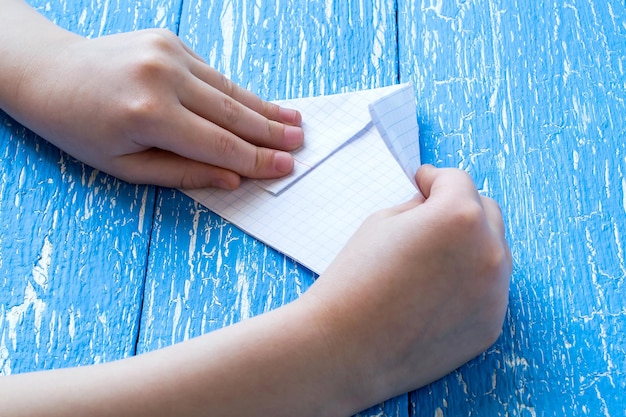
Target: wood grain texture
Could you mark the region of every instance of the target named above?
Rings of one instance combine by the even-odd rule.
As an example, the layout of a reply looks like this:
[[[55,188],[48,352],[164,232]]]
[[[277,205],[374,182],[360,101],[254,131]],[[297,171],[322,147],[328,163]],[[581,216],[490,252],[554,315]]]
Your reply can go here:
[[[256,1],[236,0],[225,2],[195,0],[185,2],[182,12],[179,36],[211,64],[234,81],[268,100],[326,94],[390,85],[397,83],[397,46],[394,2],[390,0],[351,2],[336,0],[320,1],[268,0]]]
[[[2,143],[0,198],[0,289],[0,373],[5,374],[109,361],[134,354],[138,329],[155,195],[155,188],[130,185],[112,178],[77,162],[33,134],[0,111],[0,136]],[[75,0],[58,2],[32,1],[32,6],[61,26],[87,36],[92,36],[132,29],[143,26],[166,25],[176,28],[178,8],[169,1],[149,4],[155,9],[148,14],[137,4],[129,2],[92,2]],[[171,8],[169,20],[160,15]],[[141,12],[141,24],[136,20]]]
[[[0,136],[3,143],[0,194],[0,288],[0,373],[5,374],[102,362],[130,355],[134,352],[134,340],[137,333],[152,207],[149,203],[155,193],[149,188],[131,186],[101,174],[74,161],[2,114],[0,118]]]
[[[626,239],[626,73],[626,10],[623,1],[534,2],[483,0],[469,2],[399,1],[400,64],[402,80],[416,83],[424,162],[460,167],[470,172],[481,190],[501,202],[515,261],[509,311],[501,339],[488,352],[452,374],[411,396],[414,416],[626,416],[626,264],[624,254]]]
[[[267,99],[275,99],[334,93],[397,83],[395,8],[393,2],[328,2],[268,1],[252,2],[239,0],[228,2],[187,1],[183,7],[179,35],[201,56],[236,82]],[[163,190],[158,196],[138,351],[150,350],[189,338],[280,306],[295,298],[311,285],[315,277],[311,272],[255,240],[178,192]],[[362,415],[408,416],[408,396],[403,396],[366,411]]]
[[[539,3],[510,0],[439,1],[435,0],[354,2],[277,0],[212,2],[206,1],[31,1],[38,10],[62,26],[89,37],[154,26],[172,29],[212,64],[240,84],[271,100],[383,86],[406,80],[415,83],[424,162],[464,168],[472,175],[481,191],[501,202],[514,259],[510,306],[501,339],[484,354],[438,382],[361,413],[365,416],[626,416],[626,23],[626,4],[615,0],[576,0]],[[130,186],[77,163],[0,112],[0,136],[3,146],[0,175],[0,374],[101,362],[153,350],[230,324],[287,303],[309,288],[315,275],[255,240],[175,190]]]

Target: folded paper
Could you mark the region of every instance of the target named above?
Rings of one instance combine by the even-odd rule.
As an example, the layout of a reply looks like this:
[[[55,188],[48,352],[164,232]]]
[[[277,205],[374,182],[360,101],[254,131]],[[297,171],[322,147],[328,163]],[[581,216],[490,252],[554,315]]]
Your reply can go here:
[[[215,189],[183,190],[189,196],[266,244],[287,255],[317,273],[323,272],[365,218],[376,210],[404,202],[417,194],[413,176],[420,164],[418,133],[413,87],[409,83],[376,89],[336,95],[281,101],[281,105],[299,110],[302,114],[305,145],[294,153],[295,165],[294,172],[285,178],[260,181],[244,180],[239,189],[232,191]]]

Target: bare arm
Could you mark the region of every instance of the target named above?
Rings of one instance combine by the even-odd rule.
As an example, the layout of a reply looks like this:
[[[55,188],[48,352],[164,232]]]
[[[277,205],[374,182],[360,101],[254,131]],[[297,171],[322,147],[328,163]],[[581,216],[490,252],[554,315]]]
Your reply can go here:
[[[112,363],[88,367],[11,376],[0,379],[0,410],[10,416],[180,416],[346,416],[403,392],[415,389],[443,376],[489,347],[498,337],[507,305],[511,260],[498,205],[492,200],[479,196],[468,174],[454,169],[440,170],[424,165],[415,177],[423,195],[402,205],[376,213],[367,219],[329,268],[301,298],[274,311],[166,349]]]
[[[89,39],[85,39],[62,29],[45,19],[21,0],[0,0],[0,107],[20,122],[73,156],[97,168],[128,181],[186,188],[193,188],[212,185],[230,189],[239,186],[240,177],[268,178],[286,175],[293,169],[293,158],[286,151],[297,149],[302,143],[301,117],[297,112],[274,105],[235,85],[207,64],[170,31],[154,29]]]

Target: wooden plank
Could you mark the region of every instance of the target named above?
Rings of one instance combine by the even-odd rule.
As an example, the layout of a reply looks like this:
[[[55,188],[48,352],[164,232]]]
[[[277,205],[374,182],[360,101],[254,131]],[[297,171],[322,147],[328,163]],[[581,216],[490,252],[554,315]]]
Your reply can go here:
[[[0,282],[3,289],[0,295],[0,373],[5,374],[102,362],[126,356],[133,353],[138,324],[154,192],[151,188],[131,186],[101,174],[74,161],[2,114],[0,118],[0,136],[5,145],[2,152],[0,203],[2,226],[0,230]]]
[[[133,355],[137,335],[155,196],[154,187],[136,186],[121,182],[77,162],[33,134],[0,111],[0,135],[3,145],[0,167],[0,214],[2,221],[0,234],[0,373],[5,374],[102,362]],[[154,2],[140,6],[132,2],[96,2],[75,0],[71,1],[31,1],[34,7],[61,26],[85,35],[94,36],[145,26],[161,25],[176,29],[178,6],[170,1]]]
[[[267,99],[275,99],[333,93],[393,84],[397,81],[395,11],[392,1],[359,2],[301,2],[288,0],[251,2],[237,0],[230,2],[188,2],[184,4],[179,35],[207,61],[235,81]],[[280,306],[294,299],[311,285],[315,276],[309,271],[252,238],[176,191],[160,190],[157,202],[138,352],[148,351],[190,338]],[[408,414],[408,397],[404,396],[367,411],[361,415],[401,416]]]
[[[299,2],[292,0],[268,0],[256,1],[236,0],[224,2],[185,1],[181,17],[180,36],[212,65],[234,81],[269,100],[325,94],[391,85],[397,82],[395,2],[391,0],[378,0],[356,4],[338,0]]]
[[[425,161],[442,166],[458,166],[470,172],[483,192],[501,202],[514,259],[514,268],[509,311],[501,339],[488,352],[447,377],[411,395],[412,414],[422,416],[503,415],[522,416],[625,416],[626,370],[626,266],[624,251],[626,244],[626,58],[625,3],[620,1],[580,0],[565,2],[528,2],[509,0],[479,0],[471,2],[399,1],[400,67],[402,80],[415,82]]]

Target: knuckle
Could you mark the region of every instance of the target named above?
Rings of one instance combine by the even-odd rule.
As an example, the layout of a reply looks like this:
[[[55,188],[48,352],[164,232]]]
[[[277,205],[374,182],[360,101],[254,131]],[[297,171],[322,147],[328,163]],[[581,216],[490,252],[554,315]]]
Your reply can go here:
[[[151,51],[145,51],[132,65],[131,72],[136,76],[139,81],[147,81],[157,79],[162,79],[171,69],[169,62],[159,51],[149,50]]]
[[[127,101],[124,107],[123,114],[120,119],[123,120],[122,125],[134,130],[145,127],[148,124],[153,127],[152,123],[159,113],[163,113],[161,108],[162,104],[161,101],[152,96],[139,96]]]
[[[279,107],[277,104],[268,102],[264,100],[259,99],[261,108],[262,114],[271,119],[277,120],[279,117]]]
[[[222,158],[226,159],[230,159],[235,153],[236,144],[234,139],[226,133],[220,133],[215,140],[215,150],[217,155]]]
[[[483,223],[485,217],[483,209],[481,205],[478,201],[468,201],[463,204],[458,205],[452,209],[451,218],[451,222],[454,226],[463,230],[473,229]]]
[[[231,124],[236,124],[240,117],[241,110],[238,104],[234,100],[227,96],[223,101],[222,109],[225,121]]]
[[[265,119],[263,130],[259,132],[259,138],[266,140],[280,137],[284,136],[284,127],[279,124],[278,123],[268,119]]]
[[[234,84],[229,78],[222,74],[219,74],[219,87],[220,91],[221,91],[228,96],[233,96],[233,95],[235,91],[235,86]]]
[[[143,80],[150,80],[156,78],[160,79],[165,75],[170,74],[175,68],[176,59],[172,57],[177,55],[177,51],[180,47],[180,41],[173,33],[163,29],[145,30],[140,36],[138,50],[142,52],[132,60],[130,71],[137,77],[140,82]]]
[[[497,280],[503,273],[503,271],[508,270],[508,262],[507,248],[500,244],[493,242],[489,250],[485,251],[485,258],[484,262],[486,271],[489,275],[494,276]]]
[[[177,47],[180,41],[178,37],[172,32],[166,29],[153,28],[142,32],[142,40],[144,43],[144,47],[151,49],[162,51],[170,51]]]
[[[180,72],[172,56],[178,39],[174,34],[164,29],[144,30],[140,35],[140,53],[128,59],[126,68],[133,86],[122,94],[124,102],[119,108],[123,111],[122,117],[124,121],[134,126],[154,119],[166,109],[168,101],[163,99],[165,84],[164,80],[180,80]]]
[[[254,167],[254,171],[258,173],[265,171],[267,167],[271,166],[272,160],[272,153],[265,149],[261,148],[257,148]]]
[[[179,179],[177,187],[181,189],[193,189],[198,188],[197,179],[192,169],[183,169],[183,170]]]

